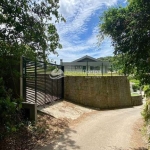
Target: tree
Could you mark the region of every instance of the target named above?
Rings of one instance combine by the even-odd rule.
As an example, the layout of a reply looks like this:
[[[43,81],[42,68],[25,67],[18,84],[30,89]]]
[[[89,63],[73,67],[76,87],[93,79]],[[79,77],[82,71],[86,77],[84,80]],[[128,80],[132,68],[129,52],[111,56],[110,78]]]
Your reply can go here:
[[[126,59],[125,66],[127,68],[131,67],[134,68],[134,74],[144,83],[150,83],[150,77],[148,73],[150,73],[150,69],[148,61],[150,57],[150,10],[149,12],[150,6],[150,1],[148,0],[129,0],[128,3],[127,7],[111,8],[107,11],[105,12],[101,18],[101,21],[99,25],[100,33],[99,31],[99,35],[103,40],[104,36],[109,36],[112,40],[112,45],[113,45],[115,49],[114,54],[117,55],[126,55]]]
[[[21,99],[16,99],[13,94],[14,94],[14,89],[10,89],[9,80],[13,80],[15,76],[19,77],[20,74],[14,69],[17,64],[18,66],[18,60],[20,56],[25,56],[29,57],[33,59],[43,59],[45,62],[47,55],[51,52],[56,53],[55,50],[62,47],[59,41],[59,36],[56,28],[54,22],[65,21],[63,17],[58,13],[59,5],[58,6],[59,0],[39,0],[41,1],[35,0],[1,0],[0,3],[0,131],[1,129],[0,136],[0,142],[12,134],[10,133],[17,132],[23,125],[20,124],[22,120],[19,115],[21,106]]]
[[[59,21],[65,21],[63,17],[58,13],[59,5],[59,0],[39,0],[41,1],[33,0],[1,0],[0,3],[0,71],[1,69],[0,75],[0,79],[1,77],[5,80],[5,84],[8,80],[12,74],[13,77],[16,73],[17,75],[16,70],[12,69],[12,67],[19,63],[18,62],[17,58],[23,55],[29,57],[33,59],[41,59],[45,61],[47,56],[51,52],[56,53],[55,50],[62,47],[59,41],[59,36],[56,28],[54,22],[59,23]],[[15,60],[9,59],[10,56],[14,56]]]
[[[124,54],[125,55],[121,54],[118,54],[120,55],[111,56],[101,57],[97,59],[100,61],[109,61],[111,64],[111,68],[110,66],[111,71],[114,71],[119,73],[120,74],[129,75],[129,73],[133,73],[133,70],[131,66],[128,66],[128,68],[125,67],[126,63],[126,59],[129,58]]]
[[[1,0],[0,3],[0,57],[11,55],[19,56],[23,55],[26,56],[41,57],[44,59],[46,58],[46,54],[50,52],[55,52],[56,47],[57,48],[61,48],[61,44],[59,42],[59,36],[57,32],[56,28],[53,22],[54,22],[55,19],[55,22],[64,21],[64,18],[58,13],[59,5],[58,6],[59,0],[42,0],[38,1],[34,0]]]
[[[107,56],[105,57],[101,57],[97,59],[100,61],[107,61],[111,62],[113,58],[113,56]]]

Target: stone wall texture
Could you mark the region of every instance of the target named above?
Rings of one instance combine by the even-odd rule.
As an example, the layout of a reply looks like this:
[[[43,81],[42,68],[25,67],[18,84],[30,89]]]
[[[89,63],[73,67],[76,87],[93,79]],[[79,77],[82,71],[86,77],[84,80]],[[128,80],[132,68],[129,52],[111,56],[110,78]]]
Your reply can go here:
[[[142,99],[142,95],[138,95],[140,96],[132,96],[132,102],[133,106],[143,105],[141,104],[143,104]]]
[[[64,78],[64,98],[69,101],[73,102],[87,106],[98,108],[106,109],[109,108],[113,108],[128,107],[133,106],[131,98],[129,81],[128,80],[126,77],[120,76],[113,76],[93,77],[73,76],[68,76]]]

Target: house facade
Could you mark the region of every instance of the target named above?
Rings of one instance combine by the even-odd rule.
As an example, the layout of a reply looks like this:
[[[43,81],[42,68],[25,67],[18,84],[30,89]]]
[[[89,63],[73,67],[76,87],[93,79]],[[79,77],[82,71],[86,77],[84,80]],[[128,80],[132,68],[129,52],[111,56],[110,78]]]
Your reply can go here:
[[[86,72],[88,71],[89,72],[93,72],[97,71],[102,73],[106,73],[108,72],[111,65],[109,61],[101,61],[87,55],[71,62],[63,62],[61,59],[61,65],[65,66],[64,67],[64,70],[65,72],[68,71]]]

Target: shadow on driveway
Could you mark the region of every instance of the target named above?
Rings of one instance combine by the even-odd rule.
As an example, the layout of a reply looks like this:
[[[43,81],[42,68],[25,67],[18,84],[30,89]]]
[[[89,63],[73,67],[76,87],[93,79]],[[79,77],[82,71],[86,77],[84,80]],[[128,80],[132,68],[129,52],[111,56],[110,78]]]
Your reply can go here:
[[[73,140],[72,139],[71,134],[77,134],[77,132],[69,128],[67,128],[62,135],[61,134],[59,138],[52,143],[46,146],[41,147],[38,149],[35,150],[68,150],[66,149],[74,150],[72,149],[76,150],[79,150],[80,148],[77,144],[76,146],[76,142]]]

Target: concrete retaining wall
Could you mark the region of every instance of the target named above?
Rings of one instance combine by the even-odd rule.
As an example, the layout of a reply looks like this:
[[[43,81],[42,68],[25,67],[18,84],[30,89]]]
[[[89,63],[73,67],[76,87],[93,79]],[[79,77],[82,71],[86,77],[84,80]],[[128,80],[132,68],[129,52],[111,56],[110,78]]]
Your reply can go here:
[[[69,101],[88,106],[98,108],[114,108],[127,107],[132,106],[132,102],[131,99],[129,82],[126,77],[119,76],[109,77],[83,77],[75,76],[77,77],[71,76],[69,76],[64,78],[64,98]]]
[[[133,107],[134,106],[142,105],[142,95],[138,95],[140,96],[134,96],[130,97],[132,98]]]

